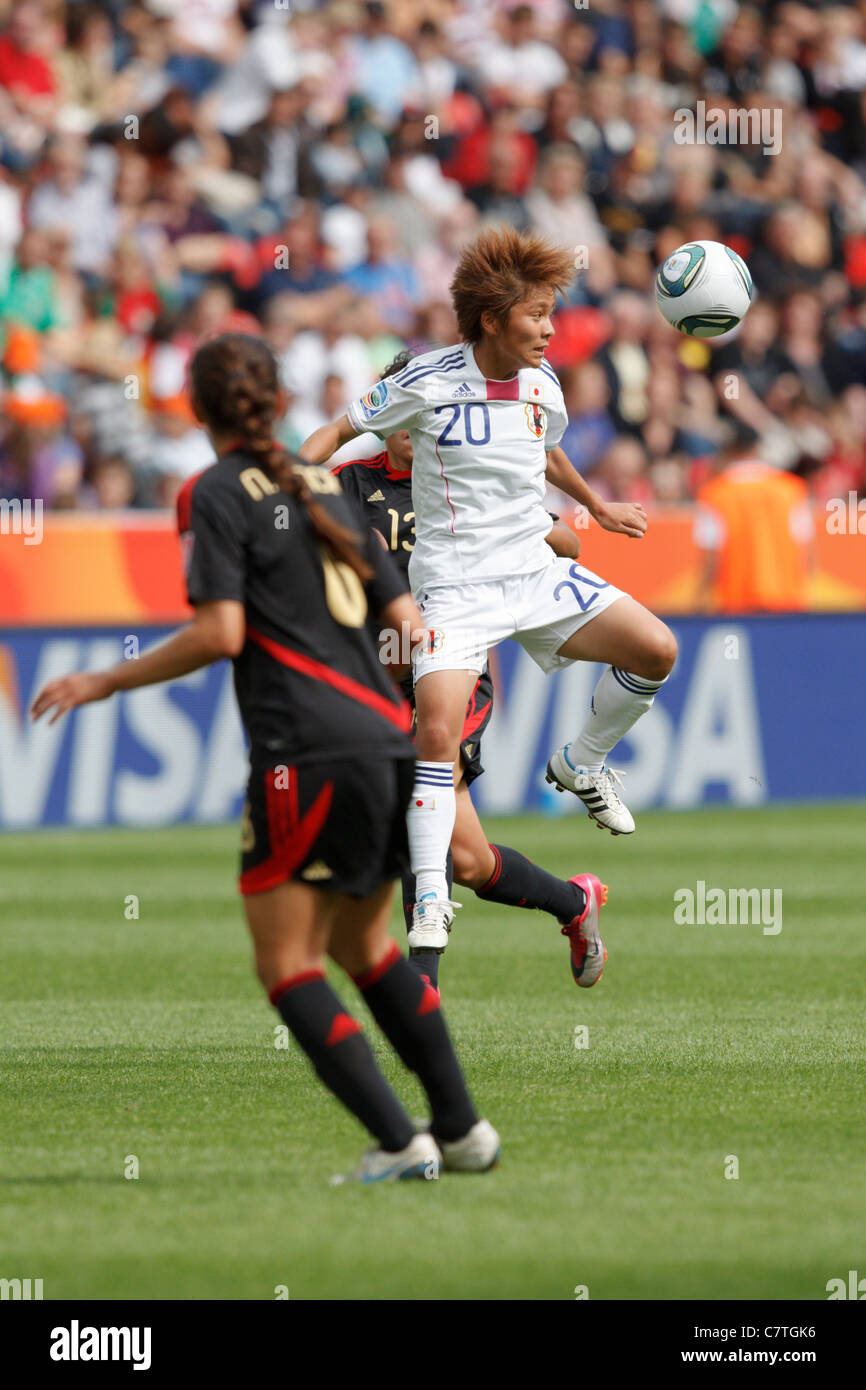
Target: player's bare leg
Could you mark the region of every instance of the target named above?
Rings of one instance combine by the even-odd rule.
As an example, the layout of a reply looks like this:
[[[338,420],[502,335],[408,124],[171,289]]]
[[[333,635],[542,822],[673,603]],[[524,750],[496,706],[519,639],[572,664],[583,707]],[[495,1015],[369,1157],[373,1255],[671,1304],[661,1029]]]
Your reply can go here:
[[[558,654],[573,660],[604,662],[606,667],[594,691],[590,714],[576,739],[550,756],[546,778],[560,789],[573,791],[584,803],[591,817],[614,834],[633,833],[635,823],[616,787],[617,774],[604,764],[612,748],[651,706],[656,692],[668,677],[676,659],[677,644],[672,632],[662,621],[630,597],[623,596],[581,628],[559,648]]]
[[[379,1144],[355,1176],[367,1182],[438,1174],[439,1151],[430,1135],[417,1135],[412,1122],[379,1069],[358,1022],[350,1015],[325,978],[325,957],[337,918],[346,910],[343,896],[289,881],[260,894],[245,896],[244,904],[254,948],[257,973],[278,1012],[326,1086],[372,1134]],[[389,885],[364,903],[373,926],[356,960],[364,961],[387,949],[386,923],[390,901]]]
[[[487,838],[473,803],[466,781],[462,778],[455,789],[455,819],[451,842],[454,880],[478,893],[493,876],[496,868],[495,853]]]
[[[243,903],[252,940],[257,975],[266,991],[270,992],[280,981],[315,971],[323,972],[333,920],[339,900],[338,896],[295,882],[287,882],[264,892],[244,897]]]
[[[330,954],[353,978],[376,1021],[407,1068],[416,1073],[432,1106],[430,1131],[440,1149],[444,1167],[467,1171],[482,1171],[494,1165],[499,1153],[499,1137],[488,1121],[476,1117],[441,1011],[438,992],[413,971],[388,934],[391,899],[391,885],[363,901],[344,898],[332,932]]]
[[[559,650],[559,654],[574,660],[594,661],[617,667],[647,680],[662,683],[671,670],[677,655],[677,640],[665,623],[631,597],[623,596],[591,621],[584,624]]]
[[[454,776],[467,703],[478,677],[476,670],[445,670],[431,671],[421,677],[415,687],[417,728],[416,743],[418,759],[414,786],[407,815],[412,870],[416,878],[416,903],[409,938],[410,948],[441,952],[446,946],[455,908],[450,901],[446,872],[446,862],[455,816]]]
[[[424,760],[447,761],[453,764],[457,759],[467,704],[478,678],[478,672],[474,670],[458,670],[443,669],[429,672],[419,679],[414,689],[417,720],[416,745],[418,758]]]
[[[329,940],[328,955],[353,979],[376,970],[391,952],[394,943],[390,933],[390,918],[393,893],[393,883],[385,883],[366,899],[357,899],[342,895],[334,895],[338,908],[335,913]]]

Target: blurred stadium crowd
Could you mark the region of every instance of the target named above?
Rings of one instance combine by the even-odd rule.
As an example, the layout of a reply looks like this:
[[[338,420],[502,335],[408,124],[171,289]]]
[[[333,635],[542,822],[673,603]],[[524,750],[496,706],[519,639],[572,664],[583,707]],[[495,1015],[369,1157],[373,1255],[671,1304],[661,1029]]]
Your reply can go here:
[[[737,4],[732,0],[538,0],[395,0],[364,4],[351,0],[0,0],[0,356],[4,421],[0,438],[0,495],[67,509],[169,506],[181,481],[213,457],[185,398],[185,365],[203,337],[230,328],[263,333],[278,353],[290,401],[280,434],[292,446],[362,393],[404,342],[423,348],[457,340],[447,289],[461,247],[483,224],[508,221],[573,248],[583,269],[558,319],[549,358],[561,376],[572,423],[562,445],[603,496],[673,504],[695,496],[720,450],[757,444],[765,460],[803,475],[819,499],[866,487],[866,2]],[[678,244],[698,237],[725,240],[748,260],[760,295],[739,332],[714,345],[679,337],[653,305],[653,269]],[[755,108],[782,122],[778,154],[755,144],[678,144],[674,113],[700,101],[714,109]]]

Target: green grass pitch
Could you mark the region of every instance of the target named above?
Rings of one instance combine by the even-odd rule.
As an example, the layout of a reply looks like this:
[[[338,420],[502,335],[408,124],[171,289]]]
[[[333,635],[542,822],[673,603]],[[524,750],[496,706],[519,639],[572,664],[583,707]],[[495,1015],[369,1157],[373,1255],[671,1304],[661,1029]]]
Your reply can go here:
[[[592,868],[612,887],[603,922],[610,960],[600,986],[584,993],[571,983],[566,943],[546,916],[483,904],[467,892],[441,972],[446,1012],[479,1107],[502,1131],[502,1165],[486,1176],[443,1175],[439,1182],[333,1189],[327,1177],[356,1161],[367,1138],[316,1082],[298,1049],[276,1050],[273,1014],[255,981],[234,886],[236,829],[60,833],[4,837],[0,882],[3,1108],[0,1162],[0,1277],[43,1278],[45,1298],[272,1299],[280,1285],[294,1298],[572,1298],[585,1285],[591,1298],[826,1298],[826,1281],[866,1267],[863,973],[865,805],[641,814],[631,841],[599,834],[582,815],[487,822],[490,838],[514,845],[562,876]],[[683,926],[673,921],[673,893],[702,879],[710,886],[781,888],[784,928],[773,937],[752,926]],[[420,1114],[420,1090],[376,1037],[375,1047],[413,1114]],[[139,919],[125,917],[125,899],[138,896]],[[123,1176],[129,1155],[138,1159],[138,1180]],[[579,1026],[588,1028],[588,1047],[574,1047]],[[353,1009],[358,995],[339,982]]]

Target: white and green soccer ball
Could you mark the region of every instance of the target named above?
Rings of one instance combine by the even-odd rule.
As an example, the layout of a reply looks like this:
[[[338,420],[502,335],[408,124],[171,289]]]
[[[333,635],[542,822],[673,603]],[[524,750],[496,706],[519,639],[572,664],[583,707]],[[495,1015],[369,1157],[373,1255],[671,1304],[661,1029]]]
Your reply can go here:
[[[751,303],[753,288],[750,272],[741,257],[724,243],[707,240],[690,242],[679,247],[663,262],[656,275],[656,299],[660,312],[671,325],[682,333],[699,338],[717,337],[736,327],[745,315]]]

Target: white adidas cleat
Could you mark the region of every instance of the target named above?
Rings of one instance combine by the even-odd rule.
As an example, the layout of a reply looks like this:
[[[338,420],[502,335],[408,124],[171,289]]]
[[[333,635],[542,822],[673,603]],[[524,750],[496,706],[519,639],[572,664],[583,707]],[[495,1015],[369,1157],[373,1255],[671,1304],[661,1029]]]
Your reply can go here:
[[[414,1178],[429,1179],[438,1179],[443,1157],[436,1142],[429,1133],[415,1135],[406,1148],[397,1152],[390,1152],[377,1148],[367,1151],[357,1169],[349,1173],[336,1175],[330,1179],[332,1185],[340,1185],[351,1182],[357,1182],[365,1184]]]
[[[604,765],[599,771],[594,772],[571,764],[568,758],[567,745],[553,753],[547,765],[546,781],[555,785],[559,791],[570,791],[579,797],[586,807],[589,815],[599,826],[610,830],[613,835],[634,833],[635,825],[632,815],[621,799],[615,783],[622,785],[620,773]]]
[[[425,894],[414,906],[413,911],[412,924],[407,937],[410,952],[421,950],[442,952],[447,948],[449,935],[455,912],[463,905],[448,900],[436,898],[433,894]]]
[[[473,1172],[483,1172],[492,1168],[498,1161],[501,1150],[500,1137],[488,1120],[480,1118],[462,1139],[450,1142],[440,1141],[443,1169],[450,1171]]]

